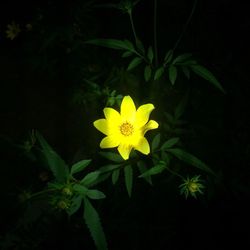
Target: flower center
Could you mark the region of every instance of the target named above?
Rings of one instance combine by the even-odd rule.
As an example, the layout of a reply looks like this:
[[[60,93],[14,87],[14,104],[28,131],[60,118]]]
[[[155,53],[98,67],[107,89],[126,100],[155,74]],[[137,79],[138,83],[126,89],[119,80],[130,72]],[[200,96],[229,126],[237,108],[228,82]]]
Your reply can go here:
[[[130,123],[126,122],[124,123],[120,126],[120,131],[122,135],[126,136],[130,136],[133,132],[133,127]]]
[[[198,190],[198,186],[197,183],[193,182],[192,182],[190,183],[189,183],[188,187],[190,192],[194,193]]]

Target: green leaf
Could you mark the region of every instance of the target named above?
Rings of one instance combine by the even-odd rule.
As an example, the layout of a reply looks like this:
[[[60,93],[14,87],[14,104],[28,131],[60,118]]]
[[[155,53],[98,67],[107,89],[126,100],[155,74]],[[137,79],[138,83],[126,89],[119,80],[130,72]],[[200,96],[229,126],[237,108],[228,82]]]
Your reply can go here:
[[[133,170],[131,166],[132,165],[128,165],[126,166],[125,166],[124,170],[125,180],[126,188],[129,196],[130,198],[132,193],[133,177]]]
[[[93,171],[95,172],[91,172],[86,175],[80,182],[82,184],[87,187],[91,186],[98,178],[100,175],[100,171]]]
[[[112,182],[114,186],[117,182],[119,178],[120,173],[120,169],[117,169],[113,171],[112,174]]]
[[[128,71],[131,70],[137,66],[142,62],[142,59],[139,57],[135,57],[129,64],[127,68]]]
[[[84,201],[84,214],[83,216],[86,224],[89,229],[90,232],[96,246],[97,250],[108,250],[106,239],[101,223],[99,215],[95,209],[87,198],[85,198]]]
[[[144,77],[146,82],[148,82],[150,80],[152,72],[151,67],[148,65],[147,65],[144,70]]]
[[[145,55],[145,49],[143,43],[141,42],[142,41],[137,38],[136,41],[136,46],[141,54],[144,55]]]
[[[113,161],[114,162],[120,163],[124,162],[124,159],[118,154],[110,152],[100,152],[100,155],[104,157],[109,160]]]
[[[131,51],[125,51],[122,55],[123,58],[125,58],[133,55],[133,52]]]
[[[140,177],[146,177],[158,174],[162,172],[162,171],[166,169],[165,165],[163,164],[159,164],[155,166],[145,172],[138,177],[142,178]]]
[[[218,80],[216,78],[208,69],[200,65],[197,64],[195,65],[190,66],[194,73],[195,73],[211,83],[217,88],[223,92],[224,94],[225,92],[225,91]]]
[[[127,40],[122,41],[124,40],[110,39],[95,39],[91,40],[85,41],[86,44],[91,44],[104,47],[109,48],[120,50],[127,50],[134,51],[132,43],[131,43]]]
[[[92,189],[87,191],[87,196],[92,199],[102,199],[106,197],[104,193],[98,190]]]
[[[173,137],[175,138],[172,138],[167,141],[161,146],[161,150],[165,150],[170,148],[179,142],[179,138],[177,137]]]
[[[181,66],[181,68],[183,72],[187,79],[190,79],[190,70],[185,66]]]
[[[82,160],[72,165],[70,173],[72,175],[83,170],[84,169],[89,165],[92,160],[90,159],[86,160]]]
[[[157,135],[153,138],[151,146],[152,150],[152,152],[153,152],[158,148],[160,143],[161,136],[158,132],[158,134],[155,134]]]
[[[177,69],[174,65],[170,65],[168,70],[169,74],[169,79],[172,85],[174,85],[177,77]]]
[[[178,120],[183,114],[187,104],[189,95],[189,92],[187,92],[178,104],[175,109],[174,114],[175,119],[178,121]]]
[[[178,158],[178,159],[183,161],[197,168],[207,172],[214,175],[216,174],[204,163],[199,159],[193,155],[179,148],[173,148],[171,149],[167,149],[167,152],[171,153],[173,155]]]
[[[161,67],[157,69],[154,76],[154,80],[156,80],[160,79],[163,74],[165,69],[163,68],[165,67]]]
[[[80,195],[76,195],[72,198],[70,207],[67,209],[67,213],[71,216],[78,211],[81,205],[82,201],[82,196]]]
[[[152,64],[154,55],[152,47],[150,46],[148,49],[147,54],[147,58],[148,58],[150,63]]]
[[[184,53],[186,54],[182,54],[178,56],[173,60],[172,64],[174,64],[182,62],[191,57],[193,55],[190,53]]]
[[[112,172],[112,171],[117,169],[121,167],[123,165],[121,164],[108,164],[110,165],[106,165],[98,169],[99,172],[101,173]]]
[[[56,180],[60,183],[65,183],[67,180],[69,176],[69,171],[68,167],[64,161],[50,146],[41,134],[37,131],[36,132],[36,137],[42,148],[42,151],[47,161],[48,165],[54,176]]]
[[[169,50],[166,54],[164,58],[164,65],[165,65],[171,61],[173,57],[173,50]]]
[[[74,184],[73,186],[73,190],[77,192],[82,195],[86,195],[88,191],[88,190],[89,189],[84,186],[80,184]]]
[[[137,166],[139,170],[141,175],[143,174],[148,170],[145,163],[142,161],[138,161],[137,164]],[[152,181],[151,176],[144,176],[143,178],[151,185],[152,185]]]

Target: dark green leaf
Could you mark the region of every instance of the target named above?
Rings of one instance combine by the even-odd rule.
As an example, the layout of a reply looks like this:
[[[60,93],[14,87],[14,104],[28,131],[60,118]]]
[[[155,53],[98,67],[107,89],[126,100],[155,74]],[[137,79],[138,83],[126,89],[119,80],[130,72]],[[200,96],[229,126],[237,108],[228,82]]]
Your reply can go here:
[[[133,52],[131,51],[125,51],[122,55],[123,58],[125,58],[133,55]]]
[[[112,174],[112,182],[114,186],[117,182],[119,178],[120,173],[120,169],[117,169],[113,171]]]
[[[72,165],[70,173],[72,174],[70,175],[72,175],[83,170],[84,169],[90,164],[91,160],[90,159],[88,160],[82,160]]]
[[[175,138],[172,138],[167,141],[161,146],[161,150],[165,150],[170,148],[179,142],[179,138],[177,137],[173,137]]]
[[[154,76],[154,80],[156,80],[160,79],[163,74],[165,69],[163,68],[165,67],[161,67],[157,69]]]
[[[98,190],[90,189],[92,190],[88,190],[87,192],[87,196],[92,199],[102,199],[106,197],[104,193]]]
[[[145,55],[145,49],[143,44],[137,37],[136,42],[136,46],[141,54],[144,55]]]
[[[43,152],[46,159],[49,167],[50,169],[53,173],[57,181],[61,183],[65,183],[69,175],[69,171],[68,167],[64,161],[50,146],[39,132],[36,132],[36,137],[42,148],[42,152]]]
[[[81,195],[77,195],[72,198],[70,207],[67,209],[67,213],[71,216],[72,215],[78,211],[81,205],[82,201],[82,197]]]
[[[91,172],[84,177],[80,182],[82,184],[87,187],[91,186],[93,182],[95,182],[98,178],[100,175],[100,171],[93,171],[95,172]]]
[[[138,168],[140,172],[140,174],[143,174],[148,170],[146,166],[145,162],[141,161],[138,161],[137,164]],[[147,176],[143,177],[150,185],[152,185],[152,181],[151,176]]]
[[[190,66],[194,73],[195,73],[211,83],[217,88],[223,92],[224,94],[225,92],[225,91],[218,80],[216,78],[208,69],[202,66],[197,64],[198,65],[194,65]]]
[[[125,180],[126,188],[129,196],[130,198],[132,193],[133,177],[133,170],[131,166],[132,165],[128,165],[126,166],[125,166],[124,170]]]
[[[145,177],[155,175],[160,173],[167,168],[165,166],[164,164],[159,164],[155,166],[145,172],[138,177]]]
[[[169,79],[172,85],[174,85],[177,77],[177,69],[174,65],[170,65],[168,70],[169,74]]]
[[[99,215],[95,209],[86,197],[84,200],[84,218],[85,222],[89,229],[92,237],[96,246],[97,250],[108,250],[106,239],[101,223],[99,216]]]
[[[152,150],[152,152],[153,152],[158,148],[160,143],[161,136],[158,132],[158,134],[155,134],[157,135],[153,138],[151,146]]]
[[[166,54],[164,60],[164,65],[165,65],[171,61],[173,57],[173,50],[169,50]]]
[[[189,93],[187,92],[178,104],[175,109],[174,114],[175,119],[178,120],[183,114],[186,107],[188,101]]]
[[[144,70],[144,77],[146,82],[148,82],[150,80],[152,71],[150,66],[148,65],[147,65]]]
[[[151,46],[148,48],[147,54],[147,58],[148,58],[150,63],[154,62],[153,61],[153,59],[154,55],[153,50]]]
[[[85,186],[78,184],[74,184],[73,189],[74,190],[80,194],[82,195],[86,195],[88,191],[88,187],[87,189]]]
[[[178,56],[173,60],[172,64],[174,64],[179,63],[184,61],[192,56],[192,54],[188,53],[184,53],[186,54],[182,54]]]
[[[104,157],[109,160],[113,161],[114,162],[120,163],[124,162],[124,159],[118,154],[110,152],[100,152],[100,155]]]
[[[181,160],[193,166],[209,173],[215,175],[213,171],[204,163],[199,159],[193,155],[181,149],[177,148],[173,148],[171,149],[167,149],[167,151],[176,157],[180,160]]]
[[[117,169],[121,167],[122,164],[112,164],[114,165],[108,164],[110,165],[106,165],[98,169],[99,172],[103,173],[110,172]]]
[[[142,62],[142,59],[139,57],[135,57],[129,64],[127,68],[128,71],[131,70],[137,66]]]

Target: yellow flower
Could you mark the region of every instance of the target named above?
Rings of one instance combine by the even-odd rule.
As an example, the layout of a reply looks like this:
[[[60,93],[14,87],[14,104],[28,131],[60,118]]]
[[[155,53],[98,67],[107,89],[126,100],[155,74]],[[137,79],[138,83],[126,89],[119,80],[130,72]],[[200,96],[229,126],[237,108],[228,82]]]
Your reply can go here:
[[[146,104],[141,106],[136,110],[135,104],[130,96],[125,96],[122,101],[120,113],[112,108],[106,107],[103,111],[106,119],[99,119],[94,122],[94,126],[106,136],[101,142],[100,145],[101,148],[109,148],[118,147],[118,150],[123,159],[126,160],[129,158],[130,153],[133,148],[137,150],[146,155],[150,153],[150,149],[149,144],[147,140],[144,136],[147,131],[149,130],[158,128],[158,123],[153,120],[148,121],[150,113],[154,108],[154,104]]]
[[[6,35],[7,33],[6,37],[11,39],[12,41],[15,37],[19,36],[18,35],[21,31],[19,24],[17,24],[13,21],[12,23],[7,25]]]

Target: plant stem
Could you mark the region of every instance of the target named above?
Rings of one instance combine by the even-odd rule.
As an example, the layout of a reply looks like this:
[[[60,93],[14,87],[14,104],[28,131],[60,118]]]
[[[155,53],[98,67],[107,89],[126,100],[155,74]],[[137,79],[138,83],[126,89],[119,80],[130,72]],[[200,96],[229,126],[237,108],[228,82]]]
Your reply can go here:
[[[132,15],[132,10],[131,10],[129,11],[128,12],[129,16],[132,29],[135,41],[137,44],[137,40],[138,40],[135,28]]]
[[[185,33],[190,22],[194,13],[195,9],[197,5],[198,0],[194,0],[194,3],[192,9],[186,22],[180,35],[173,48],[173,53],[175,49],[176,49],[180,42],[183,37],[184,33]]]
[[[155,61],[155,65],[157,68],[158,64],[158,56],[157,41],[157,0],[154,0],[154,47]]]

